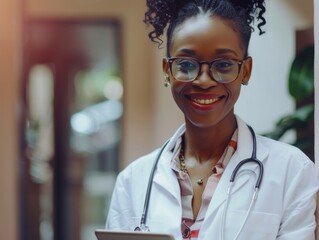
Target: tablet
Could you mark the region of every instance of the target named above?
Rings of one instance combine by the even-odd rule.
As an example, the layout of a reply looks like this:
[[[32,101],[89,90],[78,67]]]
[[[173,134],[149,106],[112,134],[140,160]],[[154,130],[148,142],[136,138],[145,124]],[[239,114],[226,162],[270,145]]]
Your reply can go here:
[[[174,240],[173,236],[169,234],[160,233],[142,232],[114,231],[98,229],[96,231],[95,229],[95,234],[98,240]]]

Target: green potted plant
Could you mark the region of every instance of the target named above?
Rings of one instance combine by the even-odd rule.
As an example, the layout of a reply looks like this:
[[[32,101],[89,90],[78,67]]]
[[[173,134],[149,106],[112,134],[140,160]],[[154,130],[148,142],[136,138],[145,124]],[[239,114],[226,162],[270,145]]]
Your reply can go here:
[[[294,99],[296,108],[294,112],[281,118],[276,124],[274,130],[264,135],[277,140],[280,140],[285,133],[289,130],[296,130],[296,140],[292,144],[304,151],[311,159],[314,159],[314,46],[312,45],[305,48],[297,54],[291,65],[288,84],[289,93],[292,97]]]

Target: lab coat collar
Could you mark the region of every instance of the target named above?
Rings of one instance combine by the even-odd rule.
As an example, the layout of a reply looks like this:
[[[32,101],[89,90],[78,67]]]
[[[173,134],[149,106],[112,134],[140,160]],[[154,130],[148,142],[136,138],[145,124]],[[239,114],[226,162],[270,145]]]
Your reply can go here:
[[[235,155],[239,155],[242,159],[238,159],[238,161],[251,157],[253,149],[253,140],[252,135],[247,125],[240,117],[236,116],[237,123],[238,127],[238,136],[237,149],[235,153]],[[269,153],[266,146],[262,145],[257,139],[261,136],[256,135],[257,141],[256,151],[257,157],[260,161],[263,161]],[[238,163],[237,161],[236,166]]]
[[[251,157],[253,146],[253,141],[251,133],[246,124],[243,120],[237,116],[236,117],[238,128],[238,138],[237,149],[227,166],[219,183],[209,207],[208,212],[213,213],[225,200],[230,178],[233,171],[239,162],[243,160]],[[169,141],[162,154],[159,161],[156,173],[154,177],[154,183],[167,191],[180,202],[180,190],[177,178],[173,170],[169,167],[173,156],[177,140],[184,134],[186,128],[184,123],[182,124]],[[257,159],[264,161],[268,154],[268,149],[258,141],[258,135],[257,138]],[[244,184],[249,180],[249,174],[238,179],[232,191],[234,193]],[[256,164],[246,164],[245,168],[258,172],[258,168]]]
[[[238,136],[237,149],[234,155],[237,155],[243,158],[238,160],[238,161],[242,160],[251,156],[253,148],[253,141],[251,133],[247,126],[247,125],[240,117],[236,116],[236,118],[238,129]],[[173,152],[176,145],[176,143],[181,136],[185,133],[186,128],[185,124],[186,123],[182,124],[171,138],[164,151],[165,152]],[[257,141],[257,157],[261,162],[268,155],[268,151],[266,147],[261,144]],[[165,160],[171,161],[171,159],[167,159]],[[260,136],[256,136],[257,138]],[[236,166],[238,163],[237,161]]]

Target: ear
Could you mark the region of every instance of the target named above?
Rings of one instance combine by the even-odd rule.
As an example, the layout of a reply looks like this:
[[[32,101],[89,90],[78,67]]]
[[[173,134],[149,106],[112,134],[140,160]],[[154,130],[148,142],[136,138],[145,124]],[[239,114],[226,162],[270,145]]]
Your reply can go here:
[[[167,59],[165,58],[163,58],[162,63],[163,72],[165,76],[169,76],[170,74],[169,64]]]
[[[252,70],[253,61],[252,57],[248,57],[244,62],[243,71],[243,79],[242,77],[243,84],[246,84],[247,85],[250,79]]]

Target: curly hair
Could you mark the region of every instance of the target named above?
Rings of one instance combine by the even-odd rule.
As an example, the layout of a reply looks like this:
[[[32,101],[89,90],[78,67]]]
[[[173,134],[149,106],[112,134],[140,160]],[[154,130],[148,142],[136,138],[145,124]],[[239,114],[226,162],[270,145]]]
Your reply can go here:
[[[153,27],[152,31],[150,31],[148,35],[151,41],[158,43],[160,48],[163,42],[161,38],[167,26],[167,55],[169,55],[169,49],[173,33],[175,28],[189,18],[204,13],[208,13],[216,15],[223,19],[230,21],[234,28],[239,34],[242,40],[243,45],[247,51],[251,35],[254,30],[253,25],[255,21],[259,22],[257,26],[259,30],[260,35],[265,32],[261,29],[266,23],[264,16],[265,10],[265,0],[146,0],[147,8],[144,18],[145,23]]]

